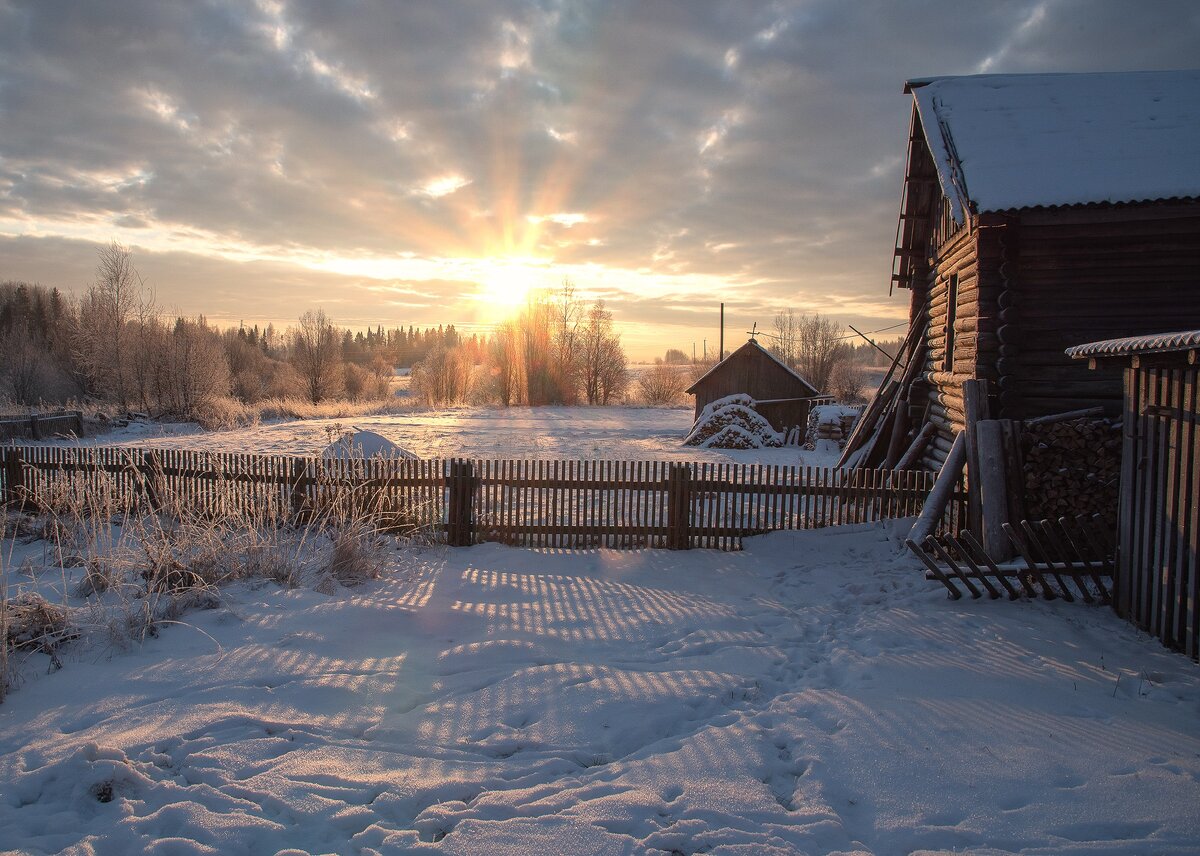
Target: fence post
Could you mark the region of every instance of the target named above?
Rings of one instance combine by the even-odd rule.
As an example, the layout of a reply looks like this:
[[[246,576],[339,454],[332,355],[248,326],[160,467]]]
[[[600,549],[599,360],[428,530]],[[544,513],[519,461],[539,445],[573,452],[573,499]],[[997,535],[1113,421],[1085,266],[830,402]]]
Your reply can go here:
[[[306,486],[307,476],[307,461],[302,458],[292,458],[290,472],[291,492],[291,508],[293,516],[298,518],[304,512],[307,496]]]
[[[154,511],[160,510],[161,504],[156,484],[156,478],[161,469],[157,453],[151,450],[142,451],[139,469],[149,510]]]
[[[37,414],[30,414],[29,421],[31,438],[35,440],[43,440],[39,418]]]
[[[23,505],[25,493],[24,463],[21,451],[18,447],[11,447],[5,450],[4,458],[5,486],[4,500],[6,504]]]
[[[473,538],[472,502],[474,491],[474,476],[472,461],[454,459],[450,461],[450,469],[448,481],[449,494],[448,505],[448,527],[447,538],[449,546],[471,546]]]
[[[667,503],[668,521],[667,548],[674,550],[690,548],[690,515],[691,511],[690,492],[690,470],[687,464],[671,464],[668,473],[668,499]]]
[[[75,437],[80,438],[84,437],[83,422],[83,415],[82,411],[73,411],[72,414],[74,418],[75,426]]]

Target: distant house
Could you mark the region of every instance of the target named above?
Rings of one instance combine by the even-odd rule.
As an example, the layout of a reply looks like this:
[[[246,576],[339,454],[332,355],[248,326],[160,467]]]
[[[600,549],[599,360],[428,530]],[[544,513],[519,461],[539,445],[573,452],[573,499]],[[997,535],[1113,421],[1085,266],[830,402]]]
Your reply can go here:
[[[807,425],[809,410],[814,399],[824,398],[821,393],[800,375],[751,339],[699,378],[686,392],[696,396],[695,413],[697,419],[705,406],[713,401],[737,393],[746,394],[756,400],[756,410],[766,418],[777,431],[786,432],[795,427],[802,429]]]
[[[910,386],[894,393],[907,409],[901,448],[923,431],[922,416],[937,429],[922,458],[927,468],[943,462],[953,435],[964,427],[964,380],[987,379],[991,393],[985,405],[993,417],[1019,419],[1099,405],[1115,413],[1123,395],[1120,369],[1102,367],[1094,372],[1063,354],[1068,345],[1200,325],[1200,71],[1134,73],[995,75],[917,79],[905,84],[913,104],[892,284],[911,292],[910,318],[916,327],[907,352],[923,363]]]

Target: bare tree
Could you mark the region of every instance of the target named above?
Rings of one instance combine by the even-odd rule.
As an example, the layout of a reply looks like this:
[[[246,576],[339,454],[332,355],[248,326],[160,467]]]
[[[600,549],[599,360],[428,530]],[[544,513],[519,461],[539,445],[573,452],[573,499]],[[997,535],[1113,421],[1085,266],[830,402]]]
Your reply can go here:
[[[413,367],[412,378],[412,388],[423,403],[431,405],[456,404],[467,401],[471,397],[474,368],[466,348],[458,346],[450,348],[438,344],[423,360]]]
[[[619,337],[613,330],[612,313],[606,310],[604,302],[598,300],[588,310],[578,336],[578,352],[584,392],[589,404],[608,404],[612,398],[623,392],[627,384],[626,358],[620,343]]]
[[[495,395],[502,405],[507,406],[519,405],[525,402],[526,383],[521,342],[521,329],[514,320],[501,325],[497,331],[489,341],[488,350],[488,358],[489,370]]]
[[[797,343],[796,370],[821,392],[827,389],[835,366],[839,360],[847,357],[847,349],[841,339],[842,333],[841,326],[831,318],[823,317],[818,313],[801,316],[797,323]]]
[[[192,320],[178,318],[170,333],[164,336],[160,353],[160,405],[169,411],[187,417],[194,416],[200,406],[216,397],[229,394],[230,388],[230,372],[225,350],[216,331],[209,328],[203,318]]]
[[[99,258],[94,282],[85,295],[81,307],[80,341],[81,359],[97,386],[111,393],[122,407],[128,407],[130,387],[129,344],[131,335],[128,326],[131,317],[145,301],[145,283],[133,264],[131,251],[114,241],[98,251]]]
[[[315,404],[328,397],[336,395],[339,390],[342,375],[339,336],[323,310],[305,312],[299,319],[299,325],[292,333],[292,361],[303,382],[306,394],[310,401]]]
[[[679,401],[688,385],[688,373],[677,368],[665,365],[657,365],[643,372],[638,379],[638,385],[643,401],[650,405],[664,405],[673,404]]]
[[[3,365],[2,375],[15,401],[20,404],[29,405],[36,404],[44,395],[45,373],[41,349],[33,342],[28,330],[22,329],[9,336],[0,351]]]
[[[799,350],[798,346],[800,321],[792,309],[788,309],[777,312],[773,320],[773,325],[775,332],[775,338],[768,350],[791,368],[796,368],[797,359]]]
[[[838,401],[845,404],[861,403],[864,399],[863,388],[866,382],[866,374],[860,365],[852,358],[844,358],[837,361],[832,372],[827,391]]]

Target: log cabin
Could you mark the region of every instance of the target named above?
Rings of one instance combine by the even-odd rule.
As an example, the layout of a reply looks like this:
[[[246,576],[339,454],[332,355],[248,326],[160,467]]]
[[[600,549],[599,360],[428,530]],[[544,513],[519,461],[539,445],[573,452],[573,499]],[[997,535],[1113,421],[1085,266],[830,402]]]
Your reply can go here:
[[[765,349],[752,338],[713,367],[685,391],[696,396],[694,418],[698,419],[704,407],[713,401],[737,393],[748,395],[756,401],[755,409],[779,432],[786,434],[796,427],[803,438],[813,400],[827,399],[812,384]]]
[[[874,445],[876,454],[858,458],[857,466],[885,465],[880,448],[903,449],[923,435],[929,438],[918,461],[926,468],[939,468],[965,421],[964,381],[988,381],[979,417],[1022,419],[1099,405],[1115,415],[1122,401],[1122,375],[1117,367],[1090,371],[1063,352],[1076,343],[1200,325],[1200,70],[1131,73],[987,75],[910,80],[903,89],[913,100],[891,286],[910,291],[910,338],[903,356],[919,362],[907,387],[884,390],[900,404],[874,409],[882,415],[907,410],[895,423],[904,434]]]

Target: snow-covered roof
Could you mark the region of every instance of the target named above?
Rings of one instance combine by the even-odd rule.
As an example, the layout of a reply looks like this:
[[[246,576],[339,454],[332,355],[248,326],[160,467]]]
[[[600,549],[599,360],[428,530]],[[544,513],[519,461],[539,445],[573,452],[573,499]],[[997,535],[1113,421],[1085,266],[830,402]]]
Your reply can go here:
[[[764,348],[755,339],[751,339],[734,351],[727,357],[717,363],[698,379],[686,390],[684,394],[694,394],[695,390],[707,379],[719,370],[737,354],[748,348],[752,348],[757,352],[765,356],[793,377],[812,390],[814,396],[820,395],[820,391],[802,376]]]
[[[1200,70],[1121,73],[993,75],[930,78],[909,81],[905,89],[912,92],[943,191],[951,203],[953,215],[961,224],[966,207],[979,212],[1094,203],[1123,203],[1200,196]]]
[[[1068,356],[1078,359],[1096,357],[1116,357],[1140,354],[1162,353],[1184,351],[1200,348],[1200,329],[1105,340],[1072,347],[1065,350]]]

